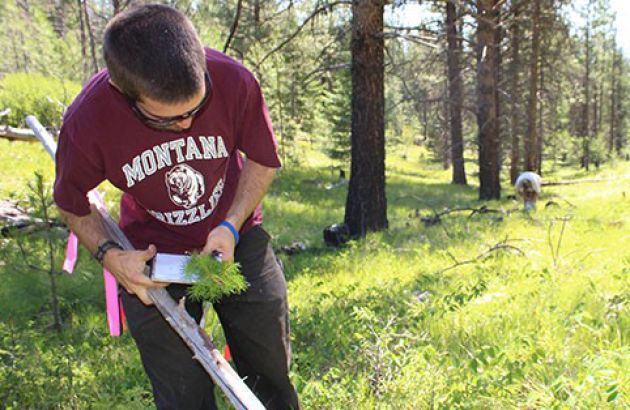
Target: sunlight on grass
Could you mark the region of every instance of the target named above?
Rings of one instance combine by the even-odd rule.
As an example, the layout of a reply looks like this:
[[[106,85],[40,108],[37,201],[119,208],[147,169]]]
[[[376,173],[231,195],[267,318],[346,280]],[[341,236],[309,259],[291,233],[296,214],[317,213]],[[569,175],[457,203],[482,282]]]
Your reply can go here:
[[[544,180],[602,179],[591,183],[546,187],[537,210],[528,215],[521,211],[522,204],[513,200],[492,201],[484,204],[501,212],[482,214],[457,213],[444,216],[440,224],[427,226],[419,219],[449,207],[478,207],[476,177],[469,175],[470,188],[450,185],[450,172],[431,161],[423,147],[409,146],[402,152],[388,152],[387,188],[390,229],[335,250],[323,246],[322,228],[343,221],[347,184],[338,184],[338,173],[321,153],[305,153],[300,165],[289,164],[281,171],[264,202],[267,228],[273,236],[276,249],[300,240],[308,249],[293,256],[280,253],[289,284],[294,356],[292,375],[306,409],[527,408],[627,408],[630,404],[630,252],[625,245],[630,238],[630,164],[621,162],[588,173],[560,166]],[[77,404],[106,399],[122,408],[142,408],[150,403],[149,389],[129,335],[112,341],[105,333],[100,272],[89,256],[82,254],[77,275],[60,277],[65,312],[71,325],[62,338],[38,331],[48,308],[46,282],[37,272],[15,274],[10,265],[19,259],[17,254],[8,254],[0,272],[6,291],[0,292],[3,336],[14,332],[16,340],[36,339],[35,346],[22,345],[26,352],[36,350],[48,365],[59,367],[68,356],[84,362],[62,370],[76,379],[71,387],[63,377],[58,381]],[[41,168],[52,182],[53,165],[35,144],[5,144],[0,191],[5,197],[15,190],[19,198],[34,171]],[[116,386],[97,392],[93,385],[105,382],[101,371],[116,362],[106,377],[116,377]],[[26,362],[20,368],[22,377],[44,378],[34,363]],[[222,338],[215,315],[210,315],[207,328],[222,346]],[[65,352],[55,361],[51,353],[64,339],[77,350]],[[110,207],[116,211],[117,192],[106,186]],[[15,294],[32,295],[6,309]],[[36,390],[64,408],[56,395]],[[504,181],[504,197],[514,192]],[[501,243],[509,245],[501,250],[488,251]],[[20,168],[11,165],[12,158],[20,158]],[[90,335],[84,342],[76,341],[82,333]]]

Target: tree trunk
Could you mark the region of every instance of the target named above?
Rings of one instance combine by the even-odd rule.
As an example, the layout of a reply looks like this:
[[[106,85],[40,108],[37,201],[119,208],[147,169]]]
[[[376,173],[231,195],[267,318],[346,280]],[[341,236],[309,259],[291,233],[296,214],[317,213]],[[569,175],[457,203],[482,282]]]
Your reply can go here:
[[[608,154],[612,155],[615,145],[615,132],[617,128],[617,86],[618,88],[617,79],[617,44],[613,40],[612,71],[610,77],[610,127],[608,137]]]
[[[64,38],[66,29],[65,24],[65,0],[54,0],[53,28],[55,32],[60,38]]]
[[[284,125],[284,110],[281,86],[281,76],[279,72],[277,62],[275,67],[276,75],[276,92],[278,104],[279,132],[280,137],[279,145],[280,155],[282,159],[283,166],[286,168],[288,164],[287,159],[286,137]]]
[[[498,103],[499,55],[499,14],[500,0],[478,0],[477,5],[478,9],[477,24],[477,88],[478,100],[477,117],[479,132],[478,138],[479,148],[479,171],[480,187],[479,196],[481,200],[500,199],[500,153]]]
[[[352,82],[351,170],[344,222],[348,224],[352,237],[363,236],[368,232],[386,229],[388,225],[386,211],[385,180],[384,106],[384,49],[383,22],[384,0],[355,0],[352,6]]]
[[[253,19],[256,26],[257,28],[260,23],[260,0],[255,0],[254,3],[254,14]]]
[[[19,31],[18,33],[19,39],[19,43],[22,56],[22,63],[23,69],[26,73],[30,71],[31,61],[29,54],[29,49],[25,46],[26,42],[26,39],[23,31]]]
[[[242,0],[238,0],[236,7],[235,16],[232,23],[228,37],[224,45],[223,49],[223,53],[227,53],[228,50],[233,39],[239,24],[242,8]]]
[[[457,22],[457,10],[453,1],[449,0],[446,4],[446,13],[447,41],[448,45],[447,58],[449,87],[448,92],[448,99],[450,110],[450,135],[452,170],[452,183],[455,184],[467,185],[463,152],[464,148],[462,130],[462,107],[463,103],[462,80],[460,62],[460,58],[462,47],[462,42],[458,37]]]
[[[536,172],[542,176],[542,166],[544,143],[544,106],[541,100],[538,104],[538,126],[536,144]],[[542,63],[546,59],[541,55],[540,72],[539,76],[540,78],[539,90],[541,94],[544,94],[544,67]]]
[[[86,0],[82,1],[83,6],[83,10],[85,21],[85,27],[89,38],[89,42],[92,64],[92,75],[95,74],[99,71],[98,64],[96,56],[96,49],[94,35],[93,31],[92,31],[90,19],[88,11],[87,2]]]
[[[593,134],[596,136],[600,133],[603,127],[602,125],[603,121],[604,101],[604,91],[605,89],[604,82],[603,78],[600,82],[599,89],[598,108],[596,128],[598,130]]]
[[[81,44],[81,52],[83,67],[83,82],[87,81],[89,77],[89,70],[87,54],[87,40],[85,30],[84,16],[83,9],[83,0],[77,0],[77,4],[78,8],[79,16],[80,40]]]
[[[533,5],[534,9],[532,19],[532,52],[530,66],[530,79],[529,96],[527,116],[528,120],[527,133],[527,137],[525,143],[525,167],[526,171],[536,171],[537,133],[537,125],[536,121],[537,117],[538,81],[539,81],[538,70],[540,47],[540,0],[534,0]]]
[[[14,28],[9,27],[8,32],[10,33],[11,41],[11,49],[13,53],[14,67],[16,71],[26,71],[26,69],[21,67],[23,62],[20,56],[18,48],[18,44],[24,44],[17,39],[18,36]]]
[[[441,108],[442,113],[439,115],[440,121],[440,138],[443,170],[448,170],[451,164],[450,145],[450,136],[448,131],[450,118],[449,93],[448,86],[448,81],[444,81],[444,87]]]
[[[596,136],[599,131],[599,106],[600,102],[599,97],[599,87],[596,80],[593,85],[592,102],[593,102],[592,107],[592,119],[593,117],[591,135]]]
[[[57,290],[56,280],[55,278],[56,272],[52,271],[48,273],[49,275],[51,287],[51,297],[53,320],[53,327],[57,332],[61,332],[63,327],[60,310],[59,304],[59,300]]]
[[[428,140],[428,104],[425,96],[425,100],[423,101],[422,112],[422,116],[423,136],[424,140]]]
[[[585,48],[585,66],[584,91],[582,136],[583,140],[582,149],[582,167],[588,171],[590,166],[590,159],[591,131],[590,112],[591,90],[591,61],[592,49],[590,28],[591,22],[591,1],[589,1],[588,5]]]
[[[510,85],[511,100],[510,111],[511,145],[510,160],[510,181],[513,186],[520,173],[520,164],[521,158],[520,154],[521,118],[521,98],[520,81],[519,76],[521,67],[520,54],[520,41],[521,31],[519,17],[520,19],[520,8],[523,4],[517,0],[513,0],[512,5],[511,44]]]
[[[55,247],[51,230],[53,229],[52,224],[48,223],[45,229],[45,236],[47,244],[47,250],[49,261],[49,267],[48,271],[51,289],[51,302],[53,318],[53,327],[57,332],[61,332],[62,328],[62,324],[57,285],[55,275],[57,274],[55,269],[56,265],[55,256]],[[46,195],[45,189],[41,183],[41,175],[38,175],[38,183],[35,185],[36,189],[35,194],[43,214],[44,221],[50,221],[49,211],[51,206]]]
[[[112,3],[113,15],[119,14],[118,13],[121,11],[121,7],[120,0],[112,0],[111,3]]]

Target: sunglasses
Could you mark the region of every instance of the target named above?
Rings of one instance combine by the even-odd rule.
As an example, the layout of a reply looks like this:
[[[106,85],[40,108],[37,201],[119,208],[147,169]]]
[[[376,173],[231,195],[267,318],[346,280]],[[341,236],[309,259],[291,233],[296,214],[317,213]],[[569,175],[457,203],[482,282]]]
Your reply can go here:
[[[132,109],[135,115],[146,125],[153,128],[162,129],[168,128],[179,122],[193,117],[200,112],[212,95],[212,88],[209,74],[206,70],[204,77],[205,81],[205,93],[201,102],[195,107],[189,111],[183,114],[171,117],[147,116],[137,105],[137,100],[129,100]]]

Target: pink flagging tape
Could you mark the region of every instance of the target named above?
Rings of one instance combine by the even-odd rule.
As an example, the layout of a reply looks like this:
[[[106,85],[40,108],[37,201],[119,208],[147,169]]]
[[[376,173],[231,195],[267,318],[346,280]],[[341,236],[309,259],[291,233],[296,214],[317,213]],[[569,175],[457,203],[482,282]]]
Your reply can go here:
[[[110,272],[105,269],[103,270],[104,278],[104,282],[106,306],[107,319],[111,336],[120,336],[121,332],[120,315],[118,295],[118,288],[116,280]]]
[[[68,238],[65,258],[63,266],[63,270],[69,273],[73,273],[76,264],[78,253],[78,239],[76,235],[72,232],[70,232]]]
[[[111,273],[104,269],[103,271],[107,319],[111,337],[112,336],[120,336],[121,332],[121,321],[120,308],[118,294],[118,287],[116,279]],[[98,191],[93,190],[88,193],[88,200],[100,209],[105,209],[105,205],[103,197]]]

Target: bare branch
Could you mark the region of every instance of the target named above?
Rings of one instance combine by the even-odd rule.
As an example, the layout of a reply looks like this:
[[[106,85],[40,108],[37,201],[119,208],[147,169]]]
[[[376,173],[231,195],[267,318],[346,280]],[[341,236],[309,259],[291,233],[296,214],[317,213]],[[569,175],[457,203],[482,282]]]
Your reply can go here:
[[[295,38],[302,30],[306,26],[308,22],[322,12],[329,10],[333,7],[337,5],[350,5],[353,3],[348,0],[341,0],[325,4],[315,9],[300,25],[292,34],[271,50],[264,55],[259,61],[256,65],[256,70],[273,54],[281,49]]]
[[[242,0],[238,0],[234,19],[230,29],[230,32],[223,49],[223,53],[226,53],[230,46],[230,44],[235,34],[238,27],[239,22],[242,9]]]
[[[507,238],[499,242],[489,248],[484,252],[471,259],[466,260],[462,261],[458,261],[449,251],[448,256],[456,262],[452,265],[439,271],[438,274],[440,274],[464,265],[472,264],[478,261],[487,259],[489,257],[493,254],[498,252],[505,251],[513,252],[521,256],[525,256],[525,253],[519,248],[515,246],[508,243],[512,240]]]
[[[438,44],[429,42],[424,38],[419,36],[411,35],[395,32],[387,32],[382,34],[382,37],[386,39],[401,38],[412,42],[417,44],[436,49],[438,48]]]

